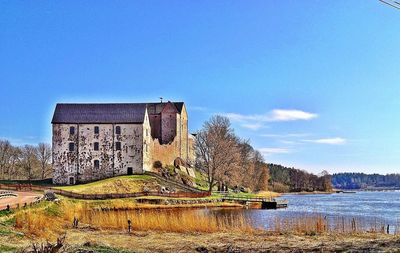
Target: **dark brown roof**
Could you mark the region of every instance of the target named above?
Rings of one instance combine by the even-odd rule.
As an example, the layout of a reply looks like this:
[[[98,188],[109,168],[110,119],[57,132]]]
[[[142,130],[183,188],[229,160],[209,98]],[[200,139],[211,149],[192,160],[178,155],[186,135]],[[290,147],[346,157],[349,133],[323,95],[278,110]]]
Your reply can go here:
[[[146,106],[149,110],[149,113],[160,113],[165,103],[106,103],[102,104],[68,103],[62,103],[56,105],[52,121],[52,123],[80,123],[78,124],[88,123],[143,123]],[[178,112],[181,113],[183,106],[183,102],[177,102],[173,104],[177,107]]]
[[[149,115],[150,114],[160,114],[164,107],[168,102],[165,102],[161,103],[147,103],[147,107]],[[182,110],[184,103],[182,102],[172,102],[175,106],[179,114],[183,111]]]

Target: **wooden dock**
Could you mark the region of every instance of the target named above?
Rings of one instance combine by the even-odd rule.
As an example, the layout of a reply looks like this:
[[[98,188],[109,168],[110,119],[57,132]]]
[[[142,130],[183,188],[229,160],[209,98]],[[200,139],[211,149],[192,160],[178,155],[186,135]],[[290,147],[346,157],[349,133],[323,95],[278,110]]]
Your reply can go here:
[[[229,201],[236,202],[240,203],[244,205],[248,205],[250,203],[261,203],[261,208],[264,209],[270,209],[287,208],[288,206],[288,201],[286,200],[278,200],[270,198],[262,198],[256,197],[250,198],[226,195],[222,197],[223,202],[224,201]]]

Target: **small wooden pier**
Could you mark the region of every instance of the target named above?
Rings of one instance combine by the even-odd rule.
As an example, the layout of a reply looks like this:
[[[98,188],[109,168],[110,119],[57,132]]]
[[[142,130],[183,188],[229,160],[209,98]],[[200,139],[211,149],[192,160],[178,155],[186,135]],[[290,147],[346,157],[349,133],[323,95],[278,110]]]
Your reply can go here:
[[[251,203],[261,203],[261,208],[264,209],[270,209],[287,208],[288,206],[288,201],[286,200],[279,200],[268,198],[264,198],[252,197],[254,198],[241,197],[225,195],[222,198],[223,201],[231,201],[239,203],[244,205],[248,205]]]

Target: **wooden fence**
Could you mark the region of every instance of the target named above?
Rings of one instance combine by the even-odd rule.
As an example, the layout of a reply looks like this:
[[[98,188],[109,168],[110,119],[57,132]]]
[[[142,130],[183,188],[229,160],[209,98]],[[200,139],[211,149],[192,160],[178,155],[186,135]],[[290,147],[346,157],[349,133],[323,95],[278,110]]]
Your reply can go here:
[[[76,193],[69,191],[58,189],[52,187],[40,186],[25,184],[24,185],[18,184],[0,184],[0,189],[8,190],[21,191],[25,190],[34,191],[42,191],[49,190],[55,193],[63,196],[77,199],[96,200],[114,199],[121,198],[128,198],[148,196],[170,197],[173,198],[199,198],[206,197],[211,195],[211,193],[203,191],[201,192],[176,192],[172,193],[162,192],[145,192],[123,193],[118,193],[96,194],[86,194]]]

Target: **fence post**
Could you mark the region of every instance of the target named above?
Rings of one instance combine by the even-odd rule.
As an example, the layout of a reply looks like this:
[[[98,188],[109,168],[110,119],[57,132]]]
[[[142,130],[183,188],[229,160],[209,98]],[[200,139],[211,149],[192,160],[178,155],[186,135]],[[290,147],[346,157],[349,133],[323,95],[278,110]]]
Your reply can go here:
[[[131,220],[128,220],[128,233],[131,233]]]

